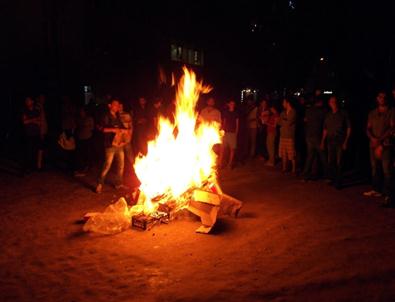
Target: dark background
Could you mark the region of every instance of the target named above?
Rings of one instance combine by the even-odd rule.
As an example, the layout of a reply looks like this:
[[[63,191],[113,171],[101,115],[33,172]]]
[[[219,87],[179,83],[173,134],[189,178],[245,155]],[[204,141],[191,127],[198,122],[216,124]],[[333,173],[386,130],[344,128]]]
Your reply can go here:
[[[92,85],[98,92],[112,90],[130,97],[143,93],[155,83],[158,64],[164,64],[170,60],[170,43],[175,42],[202,49],[205,56],[203,75],[222,94],[232,95],[247,84],[266,90],[300,87],[311,89],[315,86],[333,86],[338,89],[355,92],[371,84],[373,91],[377,87],[390,89],[394,76],[394,5],[388,1],[295,1],[279,0],[262,1],[258,4],[253,3],[203,2],[193,1],[161,3],[148,2],[144,5],[135,1],[105,0],[44,0],[38,1],[7,0],[2,6],[5,35],[2,42],[6,52],[5,69],[2,75],[7,95],[30,94],[45,92],[64,94],[80,93],[84,84]],[[324,57],[326,61],[320,62],[319,57]]]
[[[39,0],[35,1],[7,0],[1,3],[3,27],[1,82],[4,86],[2,98],[3,110],[8,113],[2,120],[2,139],[10,133],[18,121],[17,114],[26,95],[46,94],[53,109],[59,107],[61,95],[71,95],[75,101],[83,100],[83,85],[90,85],[97,96],[111,93],[131,102],[141,95],[152,97],[158,93],[158,67],[162,65],[167,72],[178,71],[182,64],[172,62],[170,58],[170,44],[175,43],[204,52],[204,65],[193,67],[203,78],[215,88],[214,92],[221,101],[230,97],[240,98],[241,89],[247,87],[257,88],[261,93],[276,90],[282,92],[303,87],[308,94],[318,87],[333,90],[344,98],[357,129],[363,129],[368,110],[374,106],[373,100],[378,89],[390,90],[394,82],[394,4],[389,1],[330,1],[274,0],[257,2],[209,2],[193,1],[157,3],[153,1],[142,2],[113,0]],[[363,137],[363,130],[355,135]]]

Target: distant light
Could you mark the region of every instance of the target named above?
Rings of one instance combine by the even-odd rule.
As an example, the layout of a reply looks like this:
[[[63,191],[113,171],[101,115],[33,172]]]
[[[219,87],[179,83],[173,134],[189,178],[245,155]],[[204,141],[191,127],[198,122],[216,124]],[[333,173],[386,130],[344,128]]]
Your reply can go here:
[[[324,57],[321,57],[320,60],[322,63],[324,61]]]
[[[288,3],[289,8],[293,10],[296,8],[295,5],[294,1],[293,0],[289,0]]]
[[[300,96],[302,94],[299,92],[295,92],[294,95],[296,96]]]
[[[333,91],[329,90],[325,90],[324,89],[323,94],[333,94]]]

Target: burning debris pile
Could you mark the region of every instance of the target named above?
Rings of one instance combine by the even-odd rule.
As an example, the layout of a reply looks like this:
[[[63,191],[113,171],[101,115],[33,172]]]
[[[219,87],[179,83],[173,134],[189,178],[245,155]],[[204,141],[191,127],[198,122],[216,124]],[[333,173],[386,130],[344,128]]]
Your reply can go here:
[[[148,151],[146,156],[139,155],[136,159],[134,167],[137,176],[141,183],[135,199],[136,204],[130,207],[122,197],[117,203],[110,206],[102,213],[90,216],[84,227],[84,231],[93,231],[103,233],[115,233],[131,226],[142,229],[149,229],[154,225],[160,223],[167,223],[174,218],[179,211],[186,209],[200,217],[203,225],[196,231],[207,234],[215,224],[218,213],[229,214],[236,217],[242,205],[241,202],[223,193],[217,181],[216,160],[217,156],[213,150],[213,145],[221,143],[220,124],[203,122],[197,124],[197,114],[195,109],[200,93],[207,93],[212,89],[196,80],[196,74],[184,67],[184,74],[177,89],[174,123],[164,117],[159,120],[157,137],[148,143]],[[112,227],[106,229],[106,219]]]

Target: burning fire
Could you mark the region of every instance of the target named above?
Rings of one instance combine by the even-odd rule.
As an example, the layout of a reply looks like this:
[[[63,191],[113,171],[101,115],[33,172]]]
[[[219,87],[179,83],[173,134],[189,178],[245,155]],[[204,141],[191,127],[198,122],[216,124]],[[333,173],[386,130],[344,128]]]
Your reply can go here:
[[[213,123],[197,123],[197,113],[195,109],[200,94],[209,92],[211,88],[198,81],[194,72],[183,67],[184,74],[180,80],[176,95],[176,106],[174,123],[164,117],[159,120],[157,137],[148,143],[148,151],[146,156],[137,156],[134,166],[136,174],[141,182],[139,203],[130,210],[134,212],[143,212],[149,214],[157,210],[158,201],[162,202],[171,201],[176,202],[176,208],[181,209],[187,207],[188,200],[185,193],[196,188],[200,188],[207,183],[215,181],[216,177],[216,155],[213,151],[213,146],[221,142],[220,125]]]

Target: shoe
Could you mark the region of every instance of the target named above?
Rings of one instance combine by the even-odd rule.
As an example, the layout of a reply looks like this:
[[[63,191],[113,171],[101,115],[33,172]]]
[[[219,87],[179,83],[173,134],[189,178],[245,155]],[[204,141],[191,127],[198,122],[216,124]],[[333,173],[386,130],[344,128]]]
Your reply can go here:
[[[121,185],[116,185],[115,188],[117,190],[129,190],[129,187],[123,184],[119,184]]]
[[[383,203],[382,202],[382,207],[387,208],[395,208],[395,204],[392,202],[391,201],[390,197],[386,196]]]
[[[369,197],[382,197],[382,194],[381,193],[374,190],[369,191],[365,192],[364,191],[363,195]]]
[[[241,207],[239,207],[237,208],[232,210],[231,216],[235,218],[237,218],[241,209]]]
[[[98,194],[102,193],[103,184],[102,186],[102,184],[98,184],[95,189],[95,192]]]

